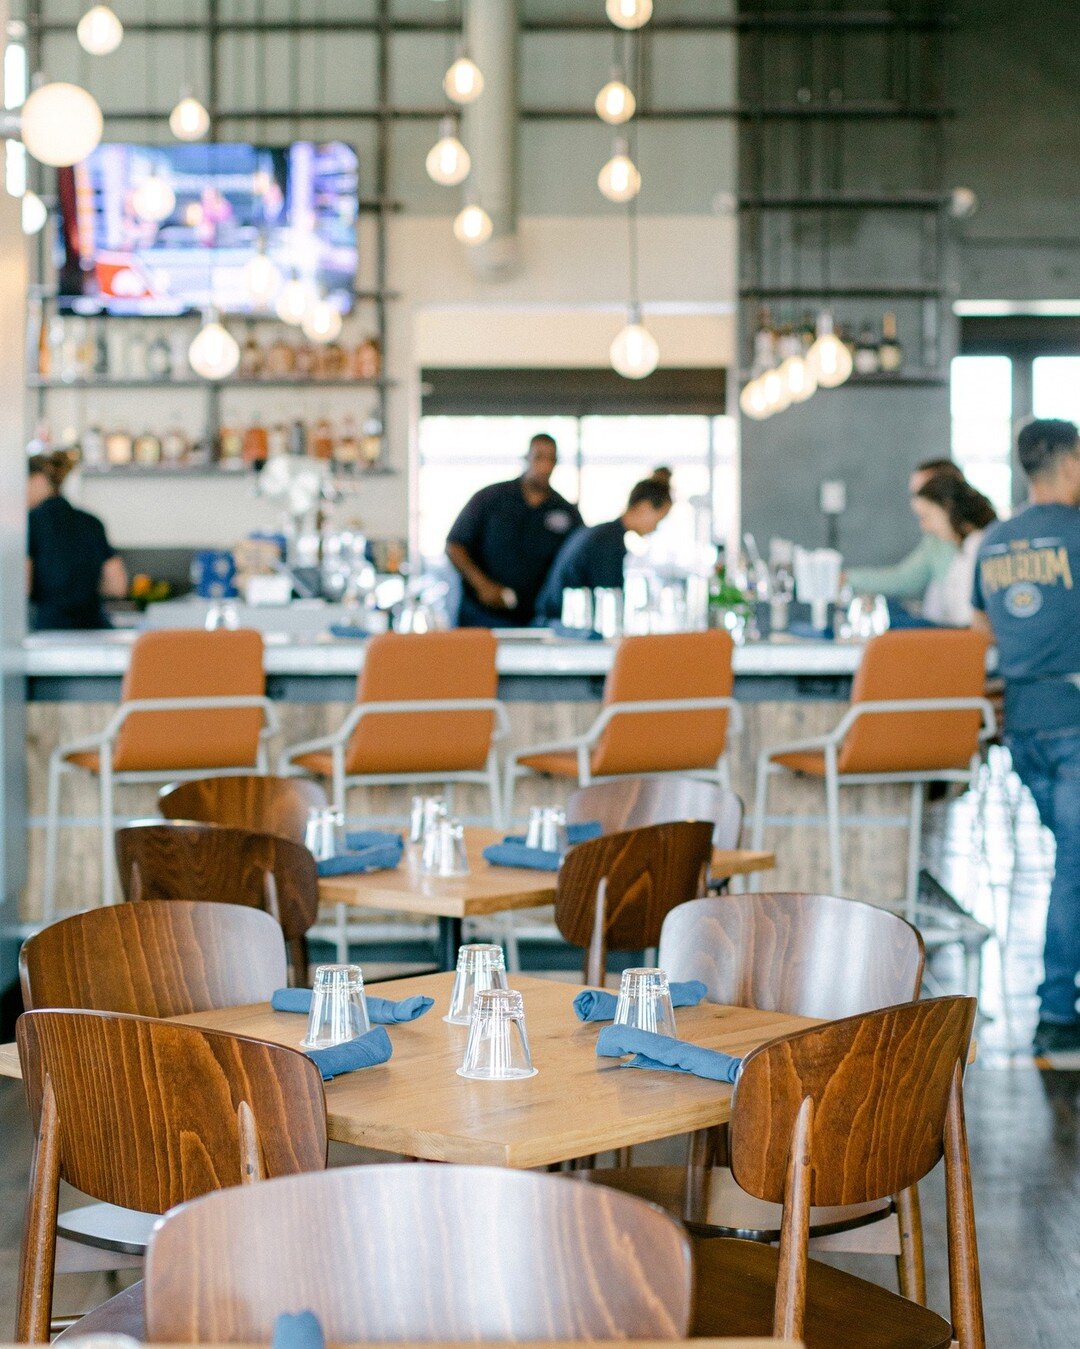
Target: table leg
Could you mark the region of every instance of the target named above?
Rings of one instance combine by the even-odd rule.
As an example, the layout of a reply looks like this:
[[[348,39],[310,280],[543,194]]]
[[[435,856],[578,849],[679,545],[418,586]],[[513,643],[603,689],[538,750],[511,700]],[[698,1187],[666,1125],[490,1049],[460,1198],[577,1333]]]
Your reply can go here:
[[[453,971],[456,967],[458,947],[462,944],[463,928],[462,919],[457,917],[439,916],[438,923],[437,958],[439,969],[443,971]]]

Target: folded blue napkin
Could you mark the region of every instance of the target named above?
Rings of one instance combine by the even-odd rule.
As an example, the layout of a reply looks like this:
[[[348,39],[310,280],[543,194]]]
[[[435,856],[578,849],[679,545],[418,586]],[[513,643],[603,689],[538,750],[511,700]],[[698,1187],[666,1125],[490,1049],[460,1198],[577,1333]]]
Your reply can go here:
[[[352,874],[395,868],[400,864],[405,849],[400,836],[371,831],[346,835],[347,851],[319,861],[317,865],[318,875],[324,877]]]
[[[577,995],[573,1001],[574,1010],[579,1020],[587,1022],[608,1021],[614,1020],[618,999],[616,994],[602,990],[585,989]],[[706,986],[700,981],[694,980],[685,982],[671,982],[669,988],[673,1007],[686,1007],[698,1005],[706,994]]]
[[[392,1057],[392,1046],[385,1028],[380,1025],[349,1041],[332,1047],[305,1051],[319,1068],[324,1081],[329,1081],[341,1075],[387,1062]]]
[[[417,995],[396,1001],[369,995],[365,996],[370,1021],[374,1024],[394,1024],[413,1021],[429,1010],[435,1001],[426,995]],[[281,988],[272,994],[271,1005],[275,1011],[305,1014],[311,1012],[312,990],[304,988]]]
[[[741,1059],[665,1036],[622,1025],[610,1025],[601,1029],[597,1042],[597,1055],[608,1057],[634,1056],[622,1066],[677,1071],[721,1082],[734,1083],[742,1063]]]
[[[345,836],[345,846],[350,851],[361,851],[370,847],[385,845],[403,845],[402,834],[398,831],[389,831],[368,829],[347,832]]]
[[[484,849],[482,855],[491,865],[556,872],[561,862],[561,855],[557,852],[528,847],[524,842],[505,841],[499,844],[490,845]]]
[[[602,827],[599,821],[585,821],[567,824],[566,829],[569,846],[573,846],[600,837],[602,833]],[[526,835],[509,835],[502,841],[506,844],[519,844],[524,845],[526,841]]]
[[[366,629],[357,625],[343,624],[330,624],[329,631],[333,637],[344,640],[364,640],[370,636]]]
[[[320,1322],[312,1311],[306,1310],[296,1313],[282,1313],[275,1320],[272,1338],[272,1349],[324,1349],[325,1339]]]

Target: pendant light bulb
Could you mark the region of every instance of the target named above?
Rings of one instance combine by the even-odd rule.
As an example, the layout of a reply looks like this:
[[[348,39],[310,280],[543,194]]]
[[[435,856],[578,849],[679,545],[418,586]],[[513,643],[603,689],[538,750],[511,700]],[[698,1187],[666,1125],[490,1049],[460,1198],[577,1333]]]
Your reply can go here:
[[[609,20],[619,28],[630,30],[641,28],[650,20],[653,10],[653,0],[607,0],[606,11]]]
[[[260,245],[259,249],[246,265],[244,271],[244,284],[253,302],[261,308],[267,308],[281,289],[283,278],[280,270]]]
[[[491,237],[493,230],[493,223],[488,213],[479,204],[471,203],[466,205],[454,220],[453,231],[458,241],[469,246],[476,246],[485,242]]]
[[[276,314],[281,321],[296,326],[301,324],[305,316],[312,307],[316,298],[310,283],[294,276],[283,285],[278,293],[275,305]]]
[[[318,300],[308,308],[301,321],[302,332],[310,341],[320,344],[332,342],[340,333],[342,328],[342,316],[340,310],[328,300],[324,298]]]
[[[176,206],[176,196],[174,190],[166,178],[155,168],[142,180],[132,195],[132,207],[136,215],[146,222],[159,223],[167,219]]]
[[[641,175],[629,156],[627,142],[621,139],[616,142],[613,155],[602,168],[598,176],[598,185],[601,192],[606,198],[616,203],[625,203],[635,197],[641,188]]]
[[[639,306],[632,306],[628,315],[628,323],[616,336],[611,345],[610,358],[613,369],[620,375],[629,379],[642,379],[653,373],[659,362],[659,347],[657,341],[643,324]]]
[[[739,402],[740,408],[745,415],[755,420],[762,420],[770,415],[761,378],[753,378],[745,385],[740,395]]]
[[[36,160],[53,167],[67,167],[83,161],[100,143],[103,131],[103,117],[98,103],[88,91],[71,83],[55,82],[40,85],[30,93],[21,108],[21,135],[27,150]]]
[[[849,350],[835,333],[831,314],[823,313],[819,318],[817,329],[818,335],[806,356],[813,376],[820,387],[829,388],[837,387],[848,379],[852,373],[853,359]]]
[[[240,359],[240,349],[236,340],[220,322],[214,310],[208,310],[204,317],[204,323],[190,345],[188,353],[189,363],[196,374],[208,380],[220,380],[226,378],[236,370]]]
[[[78,22],[76,33],[79,44],[89,54],[99,56],[110,54],[118,48],[123,38],[123,26],[115,13],[108,5],[98,4],[89,9]]]
[[[186,93],[174,107],[169,118],[170,128],[177,139],[184,141],[197,141],[207,134],[210,124],[209,113],[199,100],[192,95]]]
[[[23,195],[21,201],[21,225],[23,233],[27,235],[34,235],[40,232],[46,224],[48,214],[46,206],[40,197],[33,190],[28,190]]]
[[[760,377],[760,381],[763,399],[768,415],[784,411],[790,406],[791,401],[778,367],[774,367],[766,371]]]
[[[785,358],[779,366],[779,373],[792,403],[804,402],[816,392],[817,380],[810,363],[800,355],[792,355]]]
[[[451,65],[444,76],[443,85],[447,97],[457,104],[469,104],[479,98],[484,88],[484,78],[478,67],[470,57],[463,53]]]
[[[621,77],[621,73],[616,71],[599,92],[595,101],[596,114],[605,122],[611,125],[619,125],[631,120],[636,110],[636,100],[632,91]]]
[[[440,121],[439,138],[426,157],[426,169],[429,176],[436,183],[446,186],[457,186],[467,178],[471,169],[471,157],[457,135],[457,126],[454,118],[448,117]]]

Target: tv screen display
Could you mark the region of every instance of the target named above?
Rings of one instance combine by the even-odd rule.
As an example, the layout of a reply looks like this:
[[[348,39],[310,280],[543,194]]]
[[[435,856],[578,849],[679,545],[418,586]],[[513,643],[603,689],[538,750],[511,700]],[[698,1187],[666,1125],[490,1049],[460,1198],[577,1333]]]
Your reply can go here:
[[[102,144],[82,164],[58,171],[61,212],[58,302],[63,313],[160,316],[198,312],[213,304],[224,314],[244,315],[272,311],[272,302],[253,297],[249,265],[261,252],[273,262],[283,281],[295,277],[313,284],[345,313],[351,308],[357,267],[358,160],[354,149],[341,143],[298,142],[280,149],[235,143],[161,145]]]

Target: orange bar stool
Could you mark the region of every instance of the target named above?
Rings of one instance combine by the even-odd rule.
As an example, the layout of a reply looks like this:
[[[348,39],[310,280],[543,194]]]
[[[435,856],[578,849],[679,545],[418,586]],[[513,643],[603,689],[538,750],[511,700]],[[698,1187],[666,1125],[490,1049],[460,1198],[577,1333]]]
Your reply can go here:
[[[120,785],[180,780],[267,767],[266,739],[278,731],[277,716],[265,692],[262,636],[254,630],[181,630],[148,631],[136,639],[122,687],[121,704],[100,734],[56,747],[49,760],[44,893],[44,920],[54,919],[61,780],[68,774],[81,771],[93,775],[99,783],[101,839],[101,903],[111,903],[115,900],[114,787]]]
[[[336,733],[286,748],[278,764],[281,774],[304,773],[330,780],[333,806],[344,813],[348,788],[355,786],[471,783],[488,787],[492,822],[497,827],[502,819],[499,766],[494,743],[508,733],[509,721],[504,706],[497,700],[496,639],[486,628],[417,634],[386,633],[369,640],[357,684],[356,702]]]
[[[604,689],[601,713],[583,736],[527,747],[512,754],[507,765],[507,814],[512,818],[516,780],[534,773],[570,780],[582,788],[597,780],[640,774],[691,773],[730,786],[726,755],[728,730],[742,730],[741,712],[733,697],[732,638],[725,630],[629,637],[620,641]]]
[[[832,893],[842,895],[840,787],[878,784],[907,784],[911,787],[905,906],[905,917],[914,923],[917,903],[924,792],[927,782],[942,781],[971,784],[978,766],[981,744],[996,733],[995,711],[985,695],[987,636],[971,630],[892,630],[868,642],[853,682],[851,705],[832,733],[763,750],[758,759],[752,847],[762,847],[771,777],[789,771],[824,781]],[[772,824],[793,816],[769,817]]]

